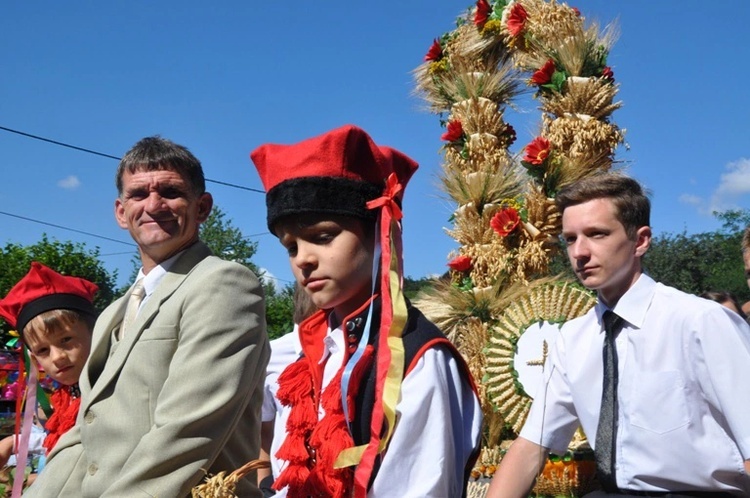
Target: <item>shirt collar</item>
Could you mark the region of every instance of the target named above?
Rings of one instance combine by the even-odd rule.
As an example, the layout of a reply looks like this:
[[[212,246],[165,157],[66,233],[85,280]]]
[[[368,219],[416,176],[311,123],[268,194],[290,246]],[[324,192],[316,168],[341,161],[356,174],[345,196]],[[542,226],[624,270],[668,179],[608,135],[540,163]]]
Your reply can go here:
[[[642,273],[637,280],[618,301],[613,309],[608,307],[601,301],[598,301],[596,305],[596,313],[600,323],[603,323],[602,318],[604,312],[610,309],[632,326],[636,328],[641,328],[643,324],[646,314],[651,304],[656,288],[656,282],[646,274]]]
[[[143,279],[143,283],[146,297],[150,296],[154,291],[175,262],[186,250],[183,250],[157,265],[146,275],[143,271],[142,266],[140,269],[137,276],[136,281]]]

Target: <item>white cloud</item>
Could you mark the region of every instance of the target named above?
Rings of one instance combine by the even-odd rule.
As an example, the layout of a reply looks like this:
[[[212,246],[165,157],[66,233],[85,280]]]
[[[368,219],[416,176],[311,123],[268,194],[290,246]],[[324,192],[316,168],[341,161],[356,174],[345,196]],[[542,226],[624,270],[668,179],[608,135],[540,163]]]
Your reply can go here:
[[[694,207],[699,214],[704,215],[709,215],[712,213],[708,208],[708,204],[704,198],[691,194],[681,194],[679,197],[679,202],[690,206]]]
[[[699,214],[711,216],[715,212],[721,212],[733,209],[739,209],[739,202],[742,197],[750,194],[750,159],[743,158],[726,165],[724,171],[719,178],[719,184],[707,198],[691,194],[682,194],[679,198],[680,203],[694,207]]]
[[[259,267],[260,276],[259,277],[262,283],[265,284],[271,283],[278,288],[281,284],[275,276],[265,268]]]
[[[736,209],[738,200],[745,195],[750,194],[750,159],[742,158],[737,161],[727,164],[725,168],[725,172],[721,174],[719,186],[712,192],[709,212],[720,211],[724,211],[728,209]]]
[[[58,181],[57,184],[60,188],[71,190],[77,189],[81,184],[80,180],[76,176],[72,175]]]

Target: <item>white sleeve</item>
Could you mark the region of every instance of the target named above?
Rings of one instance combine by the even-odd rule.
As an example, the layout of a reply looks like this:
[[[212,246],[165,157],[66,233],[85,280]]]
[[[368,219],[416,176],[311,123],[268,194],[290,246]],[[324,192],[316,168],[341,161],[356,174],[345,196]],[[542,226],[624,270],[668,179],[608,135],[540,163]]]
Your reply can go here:
[[[427,350],[403,382],[397,410],[398,420],[378,473],[368,494],[368,498],[420,498],[428,496],[462,497],[465,466],[481,436],[482,414],[478,399],[470,385],[460,375],[461,369],[452,355],[445,348],[439,347]]]
[[[270,341],[271,354],[267,368],[264,386],[264,397],[262,407],[262,422],[274,421],[278,409],[275,397],[278,387],[278,378],[282,371],[299,357],[299,341],[296,324],[294,330],[274,340]]]
[[[551,366],[544,375],[543,381],[538,385],[530,411],[519,436],[527,440],[549,449],[554,453],[562,454],[566,452],[573,435],[579,424],[571,390],[565,368],[565,340],[559,335],[551,348],[549,360]]]

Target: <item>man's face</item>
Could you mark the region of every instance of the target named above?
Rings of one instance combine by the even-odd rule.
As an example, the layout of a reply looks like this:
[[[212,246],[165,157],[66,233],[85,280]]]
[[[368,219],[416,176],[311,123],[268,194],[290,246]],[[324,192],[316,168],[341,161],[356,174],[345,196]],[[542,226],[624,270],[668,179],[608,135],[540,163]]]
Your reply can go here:
[[[562,219],[562,237],[566,244],[569,258],[574,271],[584,286],[597,292],[606,304],[613,306],[638,278],[641,268],[640,259],[649,247],[651,235],[650,228],[645,226],[638,229],[635,239],[630,241],[622,224],[616,217],[616,208],[610,199],[602,198],[565,208]]]
[[[39,332],[33,331],[24,333],[24,339],[37,364],[51,377],[56,381],[66,385],[71,385],[78,382],[85,363],[89,355],[91,342],[91,332],[84,320],[79,320],[71,324],[63,326],[56,330]]]
[[[122,177],[123,185],[122,195],[115,201],[115,215],[120,227],[127,229],[139,247],[145,272],[152,268],[198,240],[199,225],[207,218],[212,206],[212,199],[209,193],[198,195],[193,192],[190,183],[177,172],[169,170],[137,171],[133,173],[125,171]]]
[[[337,317],[342,320],[365,302],[371,295],[371,276],[373,261],[373,237],[363,233],[363,224],[357,219],[341,216],[333,216],[300,223],[293,219],[278,225],[276,231],[281,243],[287,250],[292,270],[296,280],[304,289],[316,306],[321,309],[333,309]]]

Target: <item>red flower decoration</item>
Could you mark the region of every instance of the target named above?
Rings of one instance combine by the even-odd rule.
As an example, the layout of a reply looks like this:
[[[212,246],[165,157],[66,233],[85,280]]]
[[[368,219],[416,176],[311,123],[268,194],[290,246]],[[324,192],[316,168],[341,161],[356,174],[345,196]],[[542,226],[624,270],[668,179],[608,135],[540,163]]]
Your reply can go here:
[[[446,264],[453,270],[459,272],[463,272],[471,269],[472,265],[472,261],[470,257],[463,255],[461,255],[454,258]]]
[[[442,48],[438,39],[436,38],[433,42],[430,48],[427,53],[424,57],[424,62],[431,61],[437,61],[441,59],[443,55]]]
[[[535,165],[542,165],[550,153],[550,144],[548,140],[542,137],[537,137],[529,143],[525,148],[525,155],[522,161]]]
[[[528,17],[527,11],[525,9],[520,3],[515,3],[511,8],[507,20],[507,27],[512,36],[518,36],[523,30],[525,26],[525,22]]]
[[[602,77],[610,81],[614,81],[614,74],[612,70],[609,66],[605,66],[602,72]]]
[[[441,139],[445,141],[451,142],[455,142],[460,140],[463,136],[463,130],[461,122],[458,120],[452,120],[447,123],[446,132],[441,135]]]
[[[520,222],[520,218],[516,209],[510,207],[506,207],[494,215],[490,222],[490,226],[502,237],[506,237],[513,232]]]
[[[540,69],[533,73],[531,77],[531,81],[535,84],[540,86],[549,83],[552,79],[552,77],[556,69],[554,61],[550,58]]]
[[[490,15],[492,8],[488,0],[478,0],[476,6],[476,10],[474,20],[474,24],[480,28],[484,26],[488,19]]]

